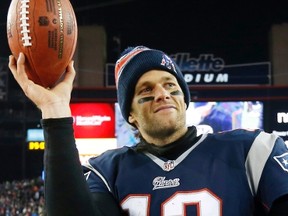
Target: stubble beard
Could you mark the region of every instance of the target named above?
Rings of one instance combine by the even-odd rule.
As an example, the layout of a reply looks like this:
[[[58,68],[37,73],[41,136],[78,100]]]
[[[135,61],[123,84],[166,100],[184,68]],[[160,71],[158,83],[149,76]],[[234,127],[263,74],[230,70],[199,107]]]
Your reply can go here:
[[[156,139],[162,139],[164,140],[174,135],[180,128],[185,126],[185,118],[186,118],[185,114],[181,115],[177,115],[177,117],[172,119],[164,118],[158,121],[154,119],[155,120],[151,120],[150,125],[146,124],[145,130],[147,135]]]

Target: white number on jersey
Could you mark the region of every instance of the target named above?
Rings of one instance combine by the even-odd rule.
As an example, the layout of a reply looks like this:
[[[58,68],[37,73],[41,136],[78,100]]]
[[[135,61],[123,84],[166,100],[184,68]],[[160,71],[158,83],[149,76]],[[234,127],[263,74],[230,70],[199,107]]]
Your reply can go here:
[[[166,200],[161,206],[161,216],[181,216],[186,215],[186,206],[195,206],[197,210],[197,215],[202,216],[222,216],[221,209],[222,204],[221,200],[217,196],[206,189],[198,191],[178,192]],[[150,195],[130,195],[121,204],[122,208],[128,211],[130,216],[149,216],[150,199],[151,201]]]

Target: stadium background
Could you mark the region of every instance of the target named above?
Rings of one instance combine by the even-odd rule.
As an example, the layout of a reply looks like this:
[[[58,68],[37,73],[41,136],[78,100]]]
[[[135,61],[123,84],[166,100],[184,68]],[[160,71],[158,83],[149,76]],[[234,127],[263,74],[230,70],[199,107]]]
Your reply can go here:
[[[210,1],[195,0],[187,2],[179,1],[110,0],[103,1],[84,0],[70,0],[75,10],[79,29],[79,41],[75,56],[77,73],[72,100],[76,102],[87,101],[116,103],[115,88],[106,85],[106,63],[114,63],[121,50],[128,46],[141,45],[164,50],[170,54],[181,53],[185,52],[196,58],[202,53],[210,53],[225,60],[225,65],[232,65],[263,62],[270,62],[272,74],[269,85],[244,86],[230,86],[232,91],[227,91],[227,87],[203,86],[190,88],[194,100],[233,100],[258,99],[266,101],[266,116],[270,116],[269,109],[273,102],[277,103],[275,110],[281,109],[288,96],[288,60],[288,2],[283,0],[275,1]],[[27,150],[26,129],[39,127],[40,112],[24,96],[8,71],[7,66],[7,58],[10,53],[6,37],[6,17],[10,0],[0,0],[0,68],[2,97],[0,103],[0,181],[35,177],[40,174],[43,164],[42,159],[44,151],[35,151],[31,152]],[[264,124],[269,128],[269,118]],[[288,130],[287,123],[284,130]]]

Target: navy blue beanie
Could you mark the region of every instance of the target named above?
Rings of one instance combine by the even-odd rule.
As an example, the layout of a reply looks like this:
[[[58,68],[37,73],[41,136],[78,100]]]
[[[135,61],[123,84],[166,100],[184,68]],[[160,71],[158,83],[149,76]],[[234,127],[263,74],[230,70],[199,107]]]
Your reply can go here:
[[[115,68],[115,80],[117,91],[118,102],[120,107],[121,112],[125,120],[129,123],[128,119],[130,112],[132,100],[134,95],[135,87],[137,83],[139,78],[146,72],[157,69],[166,71],[170,73],[175,76],[183,92],[185,102],[188,108],[190,100],[190,92],[187,84],[184,79],[183,75],[180,69],[172,59],[166,54],[160,50],[150,49],[144,46],[138,46],[136,47],[129,47],[121,53],[121,56],[116,63]]]

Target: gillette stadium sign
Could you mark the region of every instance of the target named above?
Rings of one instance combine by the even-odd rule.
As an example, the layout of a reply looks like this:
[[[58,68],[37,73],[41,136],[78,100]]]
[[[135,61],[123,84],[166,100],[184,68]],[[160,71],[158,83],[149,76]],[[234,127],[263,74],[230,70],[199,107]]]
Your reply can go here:
[[[224,59],[213,55],[214,54],[201,54],[196,58],[191,57],[189,53],[179,53],[169,56],[173,58],[180,68],[188,85],[271,85],[271,67],[270,62],[263,62],[242,64],[230,65],[226,65]],[[106,86],[115,86],[114,77],[114,68],[115,64],[106,64]]]

